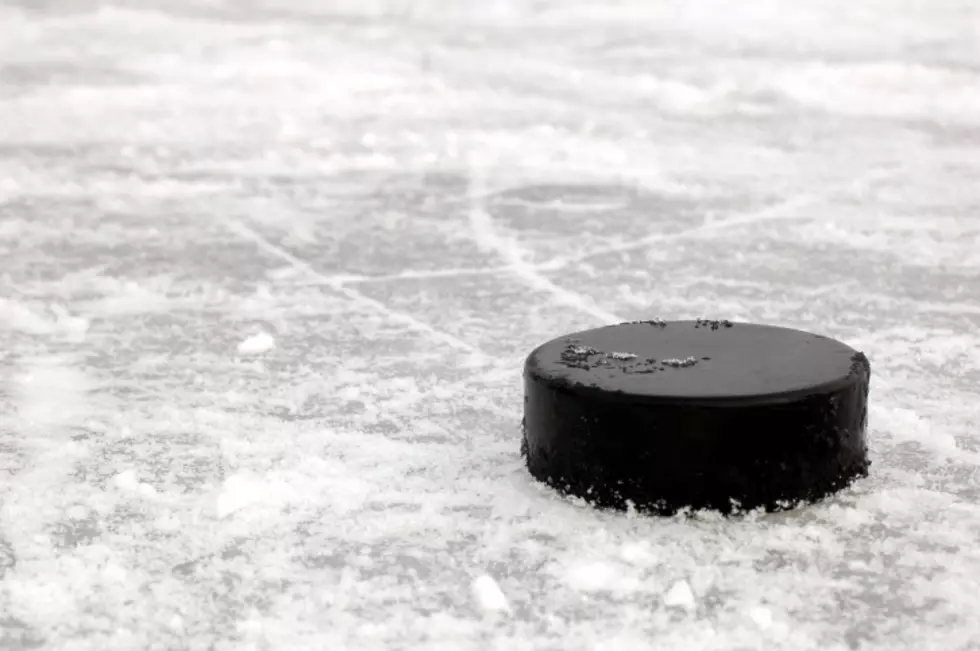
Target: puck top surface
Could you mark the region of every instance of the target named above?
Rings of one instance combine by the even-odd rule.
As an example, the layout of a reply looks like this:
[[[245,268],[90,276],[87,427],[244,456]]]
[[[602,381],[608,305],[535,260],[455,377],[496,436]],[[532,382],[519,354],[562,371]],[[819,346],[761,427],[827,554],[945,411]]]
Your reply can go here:
[[[573,389],[596,389],[630,398],[654,401],[658,399],[702,401],[776,401],[834,389],[849,382],[860,354],[852,348],[833,339],[793,329],[761,325],[699,320],[670,322],[654,321],[619,324],[570,334],[546,343],[534,351],[527,360],[526,371]]]

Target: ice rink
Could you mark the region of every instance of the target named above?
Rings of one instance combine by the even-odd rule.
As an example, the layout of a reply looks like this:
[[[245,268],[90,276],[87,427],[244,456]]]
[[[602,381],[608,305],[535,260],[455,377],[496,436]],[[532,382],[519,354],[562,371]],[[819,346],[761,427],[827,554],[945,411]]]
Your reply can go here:
[[[470,0],[0,0],[0,650],[477,650],[977,650],[980,640],[980,8],[974,0],[642,1]],[[533,483],[519,457],[523,359],[539,342],[610,321],[657,318],[729,318],[801,328],[842,339],[872,360],[871,476],[831,500],[786,514],[658,519],[596,511]]]

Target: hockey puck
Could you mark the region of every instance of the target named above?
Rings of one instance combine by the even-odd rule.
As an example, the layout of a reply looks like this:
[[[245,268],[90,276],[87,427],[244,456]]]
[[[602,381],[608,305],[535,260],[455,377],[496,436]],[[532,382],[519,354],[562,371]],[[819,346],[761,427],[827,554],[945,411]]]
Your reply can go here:
[[[682,509],[747,510],[762,507],[770,511],[825,497],[868,473],[866,434],[870,365],[865,355],[838,341],[802,331],[770,326],[706,320],[666,322],[660,320],[620,324],[576,333],[542,344],[527,357],[524,371],[525,399],[522,450],[531,475],[559,490],[598,505],[671,515]]]

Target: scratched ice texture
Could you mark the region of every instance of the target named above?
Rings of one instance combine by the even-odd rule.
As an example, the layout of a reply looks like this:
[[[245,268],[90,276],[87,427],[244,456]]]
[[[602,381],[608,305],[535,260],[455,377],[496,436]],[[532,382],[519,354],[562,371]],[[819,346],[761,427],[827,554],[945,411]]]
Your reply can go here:
[[[0,649],[115,650],[472,649],[903,650],[980,648],[980,334],[980,6],[972,0],[643,1],[395,0],[4,0],[0,13]],[[596,511],[533,484],[521,466],[518,437],[522,358],[538,343],[565,332],[619,320],[659,317],[751,320],[819,331],[863,349],[873,361],[872,476],[826,503],[780,515],[654,519]]]

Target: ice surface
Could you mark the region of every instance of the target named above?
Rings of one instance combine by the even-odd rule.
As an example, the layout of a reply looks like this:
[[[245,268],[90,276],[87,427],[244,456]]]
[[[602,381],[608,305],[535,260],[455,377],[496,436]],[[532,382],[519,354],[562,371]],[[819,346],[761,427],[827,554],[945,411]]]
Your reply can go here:
[[[686,649],[980,649],[975,596],[980,593],[980,81],[980,7],[966,0],[645,1],[221,0],[7,0],[0,8],[0,644],[5,649]],[[800,511],[727,520],[709,514],[663,520],[596,511],[531,483],[518,458],[522,359],[533,347],[556,336],[607,322],[655,317],[753,320],[818,331],[864,350],[872,360],[872,476],[832,500]],[[239,355],[238,346],[262,332],[276,345]],[[504,601],[510,614],[488,615]]]

